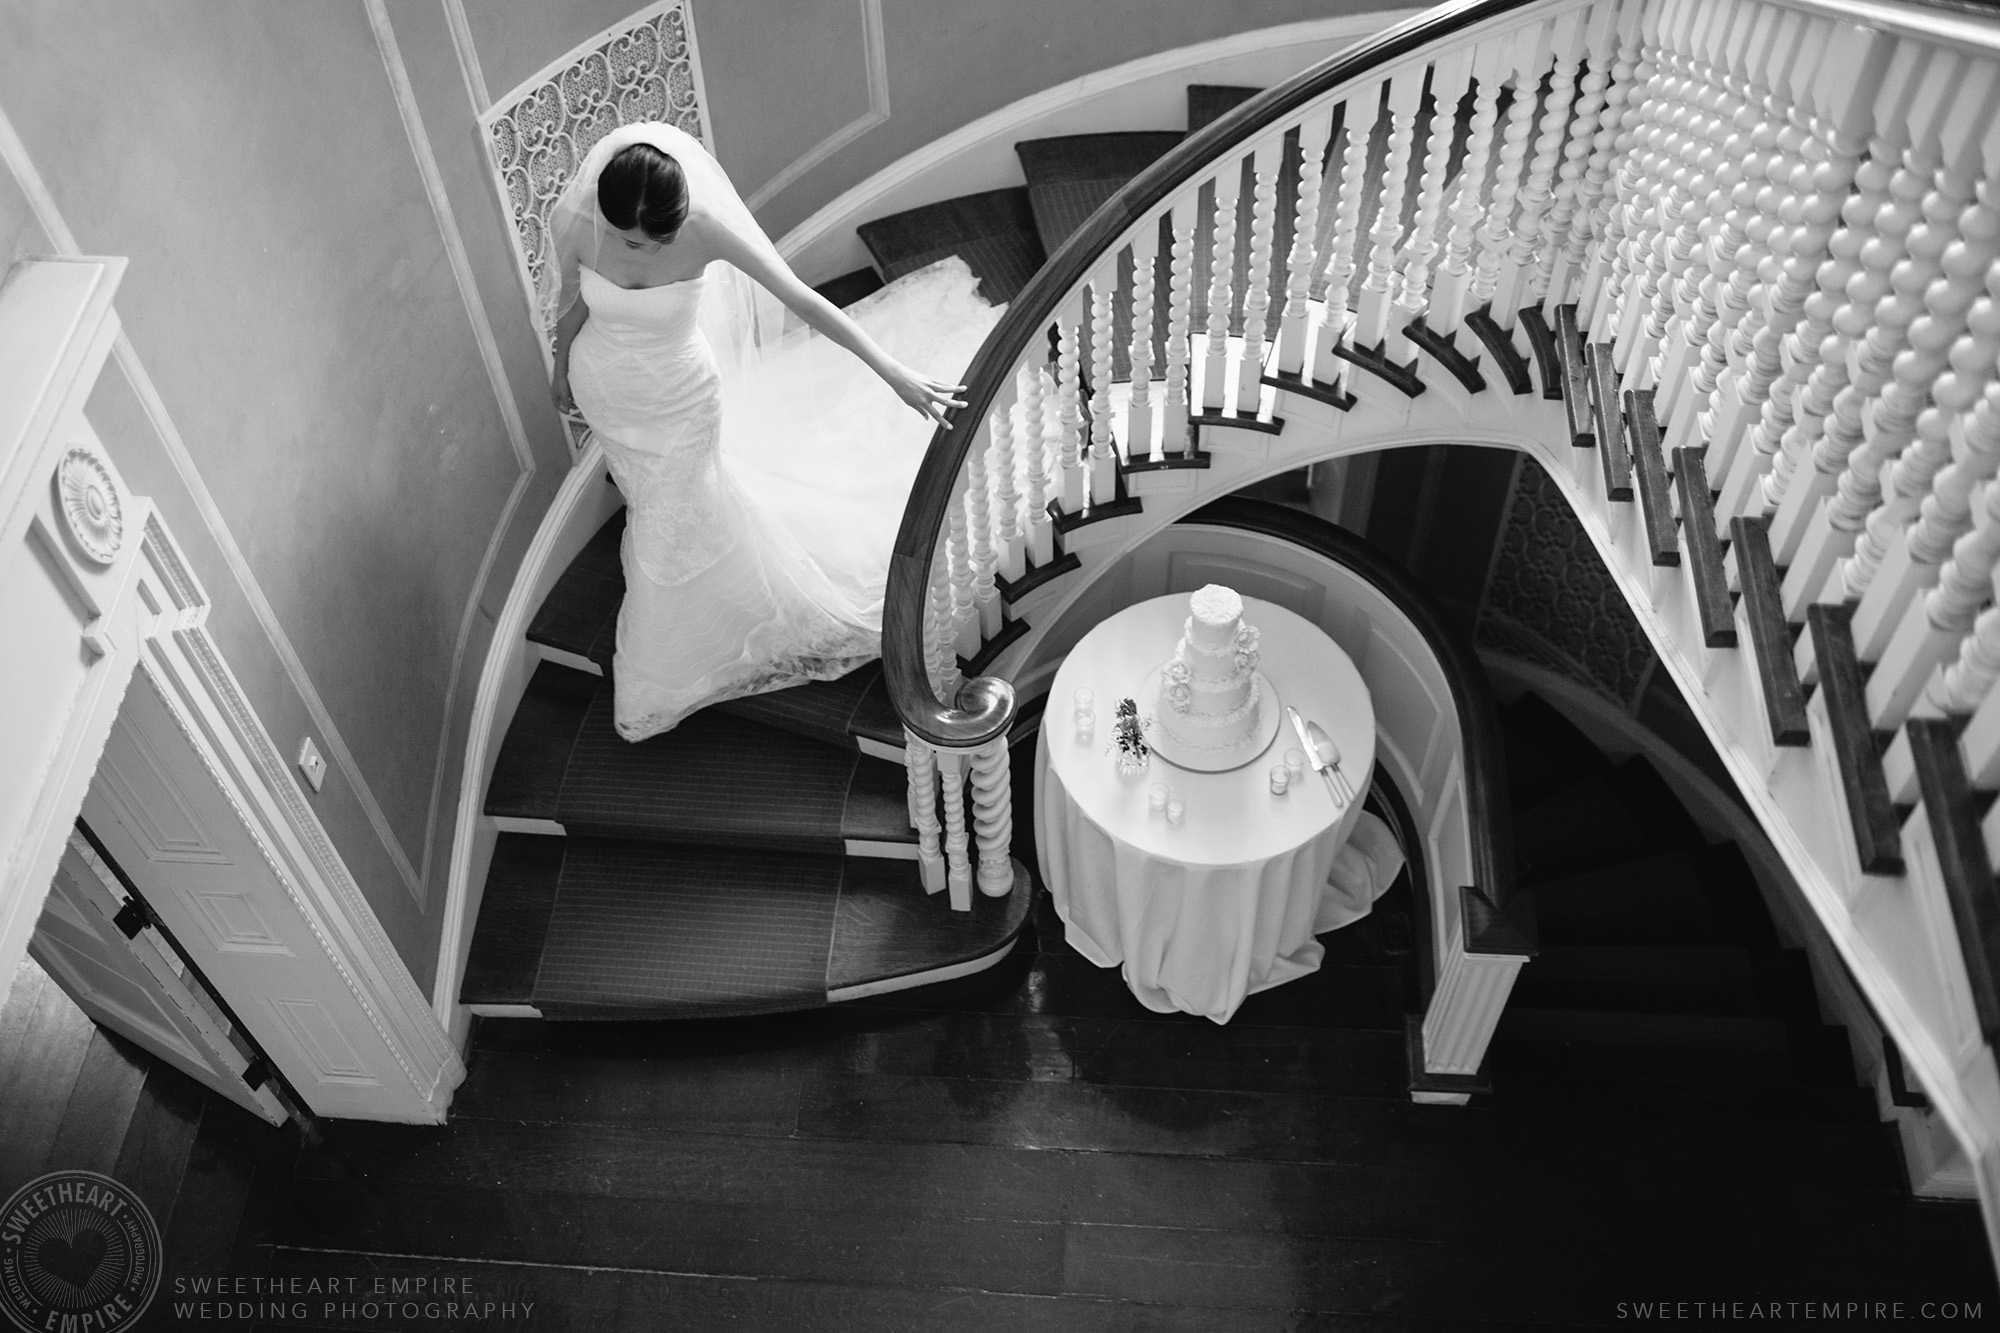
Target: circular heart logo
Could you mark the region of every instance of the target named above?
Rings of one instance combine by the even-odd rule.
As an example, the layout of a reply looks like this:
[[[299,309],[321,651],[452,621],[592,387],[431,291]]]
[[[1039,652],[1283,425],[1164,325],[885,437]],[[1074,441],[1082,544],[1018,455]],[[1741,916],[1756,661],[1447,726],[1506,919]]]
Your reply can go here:
[[[136,1194],[109,1177],[87,1171],[58,1171],[31,1181],[0,1206],[0,1312],[21,1329],[84,1328],[112,1333],[131,1327],[145,1311],[160,1284],[161,1239],[153,1218]]]

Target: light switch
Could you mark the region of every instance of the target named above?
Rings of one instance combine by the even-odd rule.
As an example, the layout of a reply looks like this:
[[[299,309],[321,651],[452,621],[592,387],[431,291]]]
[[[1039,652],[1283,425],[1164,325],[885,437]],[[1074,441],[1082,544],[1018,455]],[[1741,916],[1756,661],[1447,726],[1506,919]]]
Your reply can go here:
[[[312,788],[316,792],[321,790],[326,772],[326,763],[311,737],[308,736],[302,739],[296,762],[299,768]]]

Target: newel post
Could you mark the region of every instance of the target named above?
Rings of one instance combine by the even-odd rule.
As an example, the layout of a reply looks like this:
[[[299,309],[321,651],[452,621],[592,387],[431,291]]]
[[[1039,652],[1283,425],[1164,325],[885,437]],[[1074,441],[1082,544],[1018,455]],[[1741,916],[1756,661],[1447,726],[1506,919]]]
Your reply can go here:
[[[1536,954],[1532,911],[1516,910],[1509,916],[1476,887],[1461,887],[1438,954],[1436,982],[1424,1014],[1406,1016],[1406,1039],[1412,1101],[1430,1104],[1464,1104],[1472,1093],[1492,1090],[1485,1066],[1487,1051],[1520,969]],[[1517,893],[1508,907],[1524,908]]]

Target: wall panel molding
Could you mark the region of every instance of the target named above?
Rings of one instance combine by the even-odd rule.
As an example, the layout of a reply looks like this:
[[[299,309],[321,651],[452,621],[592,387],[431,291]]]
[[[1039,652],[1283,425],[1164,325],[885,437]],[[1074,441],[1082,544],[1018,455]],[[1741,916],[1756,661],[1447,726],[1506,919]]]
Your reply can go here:
[[[418,880],[426,891],[418,896],[420,906],[425,903],[433,864],[464,665],[487,585],[515,516],[531,484],[536,465],[523,422],[424,121],[383,0],[365,0],[371,28],[388,77],[400,117],[427,194],[471,329],[503,420],[518,470],[506,501],[487,539],[480,563],[463,605],[448,674],[424,826],[425,838]],[[469,91],[484,81],[469,45],[459,52]],[[460,24],[466,22],[462,6],[447,5],[447,16]],[[459,47],[457,26],[453,27],[454,47]]]
[[[501,210],[508,224],[523,294],[540,334],[545,363],[549,363],[553,318],[541,307],[537,281],[548,259],[547,220],[551,207],[591,147],[610,130],[624,124],[652,120],[669,121],[713,150],[707,99],[701,76],[699,51],[688,0],[658,0],[557,58],[485,110],[478,125]]]
[[[463,0],[441,0],[461,73],[475,117],[482,116],[492,103]]]
[[[307,712],[329,762],[340,771],[410,895],[420,908],[425,902],[425,886],[303,664],[200,473],[159,392],[126,333],[121,330],[112,344],[112,356],[137,398],[173,466]],[[83,253],[4,109],[0,105],[0,155],[26,197],[39,224],[60,256],[75,257]]]
[[[746,203],[753,212],[771,200],[809,171],[874,128],[887,122],[891,115],[885,37],[880,0],[859,0],[864,41],[865,67],[869,92],[869,110],[835,131],[792,162],[748,196]]]

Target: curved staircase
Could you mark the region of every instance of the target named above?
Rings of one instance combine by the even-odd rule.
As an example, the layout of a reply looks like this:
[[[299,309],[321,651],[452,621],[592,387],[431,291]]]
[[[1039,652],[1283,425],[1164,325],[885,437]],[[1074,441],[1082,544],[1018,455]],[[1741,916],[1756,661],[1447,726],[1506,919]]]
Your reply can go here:
[[[843,678],[714,706],[662,737],[630,746],[611,730],[609,673],[622,580],[622,510],[590,539],[545,598],[526,634],[539,658],[497,758],[483,808],[500,829],[458,998],[478,1014],[577,1019],[695,1018],[801,1009],[958,976],[996,963],[1022,931],[1027,895],[975,896],[972,913],[952,912],[922,891],[903,759],[904,733],[876,663]],[[1026,186],[975,193],[882,218],[857,229],[878,264],[819,284],[820,293],[843,306],[950,255],[964,258],[994,304],[1010,302],[1062,243],[1127,182],[1186,137],[1170,130],[1063,136],[1018,144]],[[1188,86],[1188,131],[1199,129],[1258,90],[1201,84]],[[1059,562],[1010,588],[1019,597],[1071,565]],[[1249,262],[1249,227],[1243,228],[1238,268]],[[1116,347],[1129,341],[1129,318],[1113,334]]]

